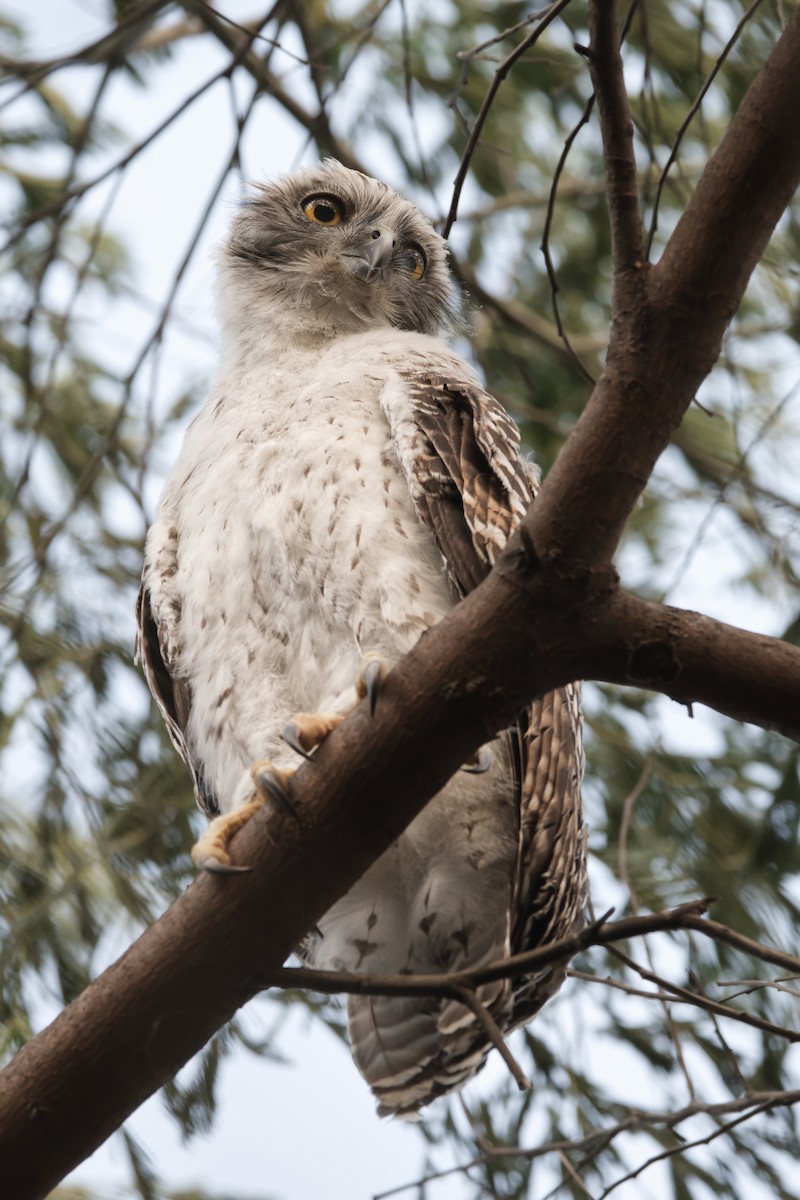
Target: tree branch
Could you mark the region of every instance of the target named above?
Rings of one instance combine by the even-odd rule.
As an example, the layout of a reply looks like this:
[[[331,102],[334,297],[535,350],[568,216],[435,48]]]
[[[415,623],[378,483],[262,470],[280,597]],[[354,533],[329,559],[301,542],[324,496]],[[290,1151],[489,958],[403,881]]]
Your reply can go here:
[[[714,1019],[718,1014],[746,1024],[752,1024],[751,1014],[730,1007],[731,996],[721,1002],[726,1010],[722,1014],[714,1007],[717,1003],[702,993],[682,989],[680,995],[666,989],[669,981],[652,972],[657,991],[641,988],[608,976],[601,976],[570,967],[566,975],[584,982],[598,984],[608,989],[618,990],[629,996],[634,996],[664,1005],[683,1004],[706,1011]],[[800,1040],[800,1035],[793,1030],[758,1019],[758,1027],[772,1035],[792,1041]],[[800,993],[784,987],[777,980],[752,980],[754,986],[741,994],[749,994],[753,991],[769,988],[786,991],[800,1000]],[[716,981],[717,986],[722,986],[722,981]]]
[[[776,638],[747,631],[694,612],[649,602],[618,589],[591,617],[584,677],[655,690],[686,706],[699,702],[733,719],[750,722],[800,741],[800,648]]]
[[[391,995],[418,996],[451,993],[453,988],[473,990],[486,983],[536,973],[548,966],[567,961],[588,948],[609,945],[654,932],[687,928],[703,931],[705,911],[710,901],[699,899],[665,911],[608,922],[606,916],[592,923],[580,932],[545,945],[480,967],[443,974],[418,974],[378,975],[284,967],[270,973],[263,986],[302,987],[328,994]]]
[[[767,63],[753,83],[700,180],[658,265],[643,268],[643,302],[626,323],[613,322],[606,369],[584,412],[547,479],[534,508],[531,533],[540,556],[574,564],[611,560],[631,509],[699,387],[718,357],[723,334],[743,295],[750,276],[778,220],[800,182],[800,71],[800,12],[794,12]]]
[[[612,242],[613,276],[613,310],[618,319],[630,319],[641,300],[642,287],[643,229],[638,196],[638,181],[633,145],[633,123],[625,86],[620,48],[616,0],[593,0],[589,8],[591,39],[589,62],[600,119],[607,179],[607,192]]]

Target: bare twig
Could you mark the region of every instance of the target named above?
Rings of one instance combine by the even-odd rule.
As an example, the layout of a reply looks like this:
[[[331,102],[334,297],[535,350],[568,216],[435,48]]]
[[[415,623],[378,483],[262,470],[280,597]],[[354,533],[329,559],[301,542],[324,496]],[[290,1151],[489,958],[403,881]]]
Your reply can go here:
[[[696,1147],[709,1144],[732,1129],[762,1112],[768,1111],[780,1106],[796,1103],[797,1095],[794,1099],[782,1101],[771,1099],[762,1103],[753,1103],[755,1096],[749,1096],[753,1108],[736,1118],[723,1124],[709,1134],[691,1141],[682,1140],[674,1146],[650,1157],[633,1170],[620,1177],[600,1194],[597,1200],[603,1200],[624,1183],[636,1178],[652,1165]]]
[[[570,967],[566,973],[569,977],[621,991],[627,995],[657,1002],[688,1005],[706,1011],[712,1019],[720,1015],[750,1025],[749,1014],[730,1007],[730,1001],[737,996],[726,997],[722,1002],[727,1006],[724,1014],[720,1013],[717,1004],[702,992],[693,993],[685,988],[679,996],[674,990],[668,990],[668,982],[654,972],[650,976],[653,981],[657,981],[658,990],[654,991],[638,988],[630,983],[607,976],[601,976]],[[771,1031],[775,1036],[790,1041],[795,1040],[794,1031],[786,1027],[773,1025]],[[771,981],[760,981],[760,987],[777,986]],[[800,993],[793,993],[791,989],[781,988],[794,995],[800,998]],[[749,994],[745,990],[737,994]]]
[[[593,1194],[567,1156],[565,1150],[559,1150],[558,1157],[564,1170],[573,1180],[582,1192],[593,1200]]]
[[[656,750],[654,746],[649,752],[642,766],[638,779],[626,797],[623,803],[618,844],[618,872],[621,881],[626,888],[630,897],[632,912],[639,913],[638,896],[630,881],[627,868],[627,853],[628,835],[636,802],[646,787],[652,773],[656,758]]]
[[[466,263],[451,259],[454,275],[465,285],[469,295],[488,307],[535,342],[552,352],[567,365],[573,366],[577,363],[575,352],[597,357],[605,347],[605,342],[593,336],[577,336],[567,345],[563,330],[516,300],[502,300],[484,288],[475,274]]]
[[[625,492],[641,494],[643,482],[664,446],[662,439],[649,451],[654,404],[664,416],[675,401],[671,425],[674,430],[718,356],[722,338],[778,218],[794,195],[800,180],[800,128],[794,118],[800,104],[800,79],[787,76],[789,61],[794,67],[800,36],[800,18],[792,18],[760,75],[747,94],[696,187],[658,264],[638,273],[646,282],[646,302],[627,315],[624,338],[610,348],[605,372],[549,476],[546,499],[537,498],[534,541],[540,554],[547,556],[549,547],[574,562],[586,559],[587,539],[592,542],[591,559],[603,542],[608,558],[614,553],[630,509],[627,500],[618,516],[613,512]],[[577,461],[589,447],[583,436],[590,436],[596,473],[593,479],[577,469]],[[591,516],[576,500],[574,479],[581,477],[581,494],[592,501]],[[626,408],[627,429],[613,420],[612,410],[619,402]],[[758,195],[760,220],[753,222],[749,200]],[[692,353],[675,356],[675,348],[692,342]],[[601,432],[606,422],[614,427],[613,441]],[[657,382],[669,373],[668,393]],[[608,502],[598,509],[597,496],[606,495]],[[632,461],[638,462],[637,473],[629,471]],[[669,362],[661,358],[669,344]]]
[[[788,405],[795,399],[800,391],[800,381],[789,389],[761,422],[747,445],[742,451],[734,464],[729,467],[726,477],[719,485],[717,492],[694,532],[692,538],[672,576],[661,594],[661,599],[666,600],[685,576],[695,554],[700,547],[714,517],[723,503],[730,488],[738,482],[742,482],[746,476],[748,459],[755,448],[766,436],[770,429],[779,419]]]
[[[655,931],[682,929],[690,918],[702,922],[701,914],[705,911],[709,902],[703,898],[671,909],[645,916],[625,918],[614,922],[607,922],[608,914],[588,926],[581,932],[546,945],[481,967],[444,974],[421,974],[375,975],[336,971],[323,971],[306,968],[280,968],[269,973],[261,986],[287,988],[304,987],[325,993],[413,995],[447,994],[454,987],[475,988],[481,984],[534,972],[550,965],[568,960],[581,951],[593,946],[607,945]]]
[[[78,200],[112,175],[125,169],[203,95],[220,80],[229,76],[236,65],[236,56],[232,61],[201,84],[180,102],[158,125],[114,162],[91,178],[64,190],[52,201],[29,213],[16,222],[15,228],[0,251],[5,252],[19,242],[27,230],[35,224],[59,213],[74,201]],[[244,54],[246,49],[243,43],[237,53]]]
[[[457,218],[459,203],[462,189],[468,173],[471,160],[480,138],[483,127],[499,90],[508,74],[516,62],[534,45],[549,24],[567,7],[571,0],[557,0],[543,14],[536,27],[503,60],[497,68],[493,78],[474,123],[454,181],[451,205],[442,229],[442,235],[447,239]]]
[[[594,376],[583,361],[578,352],[575,340],[570,338],[563,324],[558,301],[559,284],[550,248],[550,236],[554,215],[559,182],[573,144],[582,128],[588,124],[594,106],[595,98],[593,94],[588,101],[581,116],[567,137],[558,160],[549,192],[544,225],[540,247],[544,258],[546,272],[550,286],[551,300],[554,317],[559,336],[569,357],[589,384],[594,385],[596,381]]]
[[[774,980],[720,980],[715,981],[716,987],[736,987],[740,989],[731,995],[724,997],[724,1002],[728,1003],[742,995],[749,995],[760,990],[767,989],[775,990],[789,995],[796,999],[800,999],[800,989],[787,987],[787,980],[795,980],[797,976],[789,976],[782,979]]]
[[[488,1039],[502,1057],[520,1090],[524,1091],[531,1087],[531,1081],[524,1073],[511,1052],[501,1030],[489,1010],[481,1001],[474,990],[468,987],[453,986],[446,993],[470,1009],[482,1027]]]
[[[763,0],[754,0],[743,15],[720,53],[680,126],[676,134],[667,160],[658,179],[644,256],[649,262],[653,243],[658,227],[658,215],[661,196],[670,170],[676,159],[680,145],[688,128],[701,106],[704,98],[725,61],[738,40],[742,30],[763,2]]]
[[[168,7],[172,0],[151,0],[134,7],[128,14],[119,18],[112,30],[77,51],[61,57],[43,61],[18,61],[0,55],[0,68],[9,76],[24,80],[25,87],[4,101],[0,108],[16,101],[28,91],[36,88],[52,73],[72,65],[104,63],[114,60],[121,65],[125,56],[132,52],[140,36],[140,30],[149,28],[160,11]]]
[[[800,976],[800,958],[787,952],[766,946],[715,921],[707,918],[703,919],[687,915],[686,922],[688,927],[709,937],[727,944],[745,954],[773,964],[785,970],[794,977]]]
[[[731,1009],[728,1005],[697,994],[688,989],[672,983],[652,971],[645,968],[615,946],[610,952],[641,977],[686,1002],[699,1004],[710,1013],[731,1018],[758,1029],[762,1032],[782,1038],[791,1043],[800,1042],[800,1033],[767,1021],[755,1015],[738,1010]]]
[[[619,838],[618,867],[620,878],[628,890],[632,912],[639,913],[638,896],[630,881],[627,870],[627,848],[628,834],[635,804],[645,787],[651,775],[656,756],[656,750],[654,746],[650,751],[642,767],[639,778],[630,793],[626,796],[623,807]],[[695,1088],[684,1057],[680,1032],[673,1019],[668,1000],[663,1000],[662,1005],[664,1015],[674,1048],[677,1061],[685,1080],[690,1098],[695,1099]],[[648,940],[644,938],[645,951],[651,970],[655,973],[655,964]]]
[[[212,8],[201,0],[184,0],[184,7],[197,15],[204,25],[249,73],[265,93],[272,96],[299,125],[306,130],[318,145],[322,153],[331,155],[347,166],[361,169],[349,147],[336,137],[331,128],[323,107],[315,114],[310,112],[289,93],[263,61],[250,48],[252,39],[218,16]]]

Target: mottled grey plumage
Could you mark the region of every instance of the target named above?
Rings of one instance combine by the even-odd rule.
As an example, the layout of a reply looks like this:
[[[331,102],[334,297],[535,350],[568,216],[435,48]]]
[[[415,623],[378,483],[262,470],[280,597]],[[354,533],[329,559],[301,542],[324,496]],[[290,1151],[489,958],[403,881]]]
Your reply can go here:
[[[149,537],[139,607],[140,651],[149,683],[194,780],[199,804],[221,829],[247,811],[254,791],[249,764],[265,757],[284,770],[296,757],[280,735],[293,712],[344,714],[355,699],[354,684],[363,654],[376,652],[390,665],[486,575],[532,500],[536,475],[520,454],[518,429],[468,366],[434,335],[449,321],[454,303],[443,242],[415,208],[384,185],[330,161],[255,192],[237,216],[220,261],[221,358],[215,389],[190,428]],[[300,950],[317,967],[392,972],[441,972],[487,962],[567,934],[581,923],[586,890],[582,809],[579,692],[571,686],[544,697],[490,745],[491,766],[483,775],[459,771],[395,844],[322,919]],[[475,1074],[491,1048],[472,1014],[451,1000],[354,996],[348,1008],[354,1057],[385,1112],[406,1115]],[[479,996],[506,1030],[529,1019],[562,982],[563,969],[484,986]]]

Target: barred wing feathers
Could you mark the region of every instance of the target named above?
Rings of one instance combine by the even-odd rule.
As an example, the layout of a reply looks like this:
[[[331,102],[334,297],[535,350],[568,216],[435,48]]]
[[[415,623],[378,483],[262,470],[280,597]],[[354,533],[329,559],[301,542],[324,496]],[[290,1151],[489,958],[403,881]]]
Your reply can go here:
[[[204,781],[200,767],[190,751],[186,737],[191,705],[191,691],[188,683],[180,677],[177,667],[181,643],[181,598],[172,591],[171,582],[177,570],[178,534],[176,526],[162,521],[154,526],[149,537],[142,582],[136,603],[136,657],[141,663],[145,679],[161,713],[174,746],[190,773],[198,806],[210,818],[219,814],[219,807],[216,797]]]
[[[487,575],[536,494],[536,470],[521,457],[519,431],[502,406],[474,380],[448,372],[416,370],[402,372],[407,394],[403,404],[394,396],[386,406],[399,454],[419,516],[430,529],[456,592],[463,597]],[[515,954],[566,935],[582,924],[587,892],[581,786],[583,761],[580,719],[580,687],[574,683],[546,695],[522,713],[517,727],[509,731],[518,765],[518,855],[512,893],[509,952]],[[558,988],[564,977],[563,968],[549,968],[538,976],[515,980],[510,1027],[527,1021]]]

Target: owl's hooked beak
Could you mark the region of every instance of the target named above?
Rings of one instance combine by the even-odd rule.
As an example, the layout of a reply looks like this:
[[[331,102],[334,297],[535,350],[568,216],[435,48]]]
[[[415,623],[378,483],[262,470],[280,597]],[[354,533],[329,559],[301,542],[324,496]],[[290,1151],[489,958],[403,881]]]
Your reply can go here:
[[[384,227],[373,229],[369,240],[362,245],[342,254],[346,269],[358,279],[368,283],[383,275],[391,260],[395,245],[395,236],[392,231]]]

